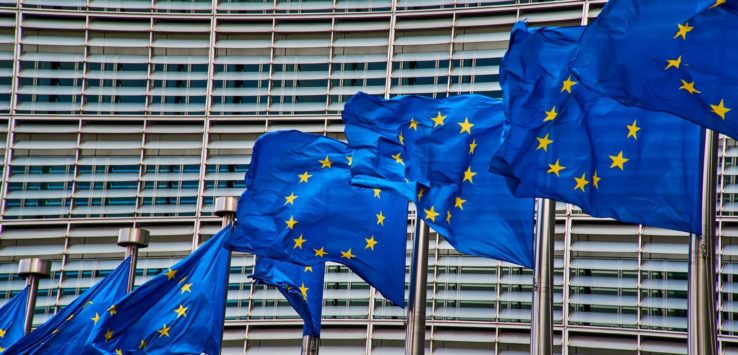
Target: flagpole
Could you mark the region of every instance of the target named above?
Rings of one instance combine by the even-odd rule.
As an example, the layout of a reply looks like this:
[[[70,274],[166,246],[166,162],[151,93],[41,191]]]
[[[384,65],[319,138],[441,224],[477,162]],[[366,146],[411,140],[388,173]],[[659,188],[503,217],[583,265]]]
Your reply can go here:
[[[121,228],[119,230],[117,243],[118,245],[126,248],[125,258],[131,257],[128,275],[127,293],[131,292],[134,286],[138,255],[138,249],[147,248],[150,240],[150,234],[148,230],[140,228]]]
[[[28,335],[31,331],[40,278],[44,276],[48,276],[50,272],[50,264],[47,260],[43,260],[38,258],[26,258],[19,261],[18,275],[26,278],[26,285],[30,288],[26,305],[24,321],[24,335]]]
[[[706,130],[705,143],[702,195],[702,237],[695,234],[690,234],[690,243],[688,307],[688,355],[716,355],[717,344],[715,300],[715,266],[714,259],[715,245],[716,203],[717,155],[719,134],[712,130]]]
[[[235,222],[238,203],[238,198],[233,196],[222,196],[216,198],[214,214],[222,218],[222,227],[224,228],[230,224]],[[226,287],[223,302],[224,305],[223,310],[223,318],[224,322],[222,330],[221,337],[225,334],[225,319],[228,294],[228,288],[231,260],[231,253],[229,250],[228,255],[227,268],[225,277]],[[222,337],[221,339],[221,345],[222,343]]]
[[[552,313],[553,298],[552,294],[553,288],[553,275],[554,267],[553,263],[555,228],[555,201],[548,199],[537,199],[536,237],[535,252],[535,263],[533,293],[533,300],[531,320],[531,328],[530,355],[551,355],[553,351],[553,320]]]
[[[424,354],[425,346],[425,328],[426,312],[427,282],[428,252],[430,228],[420,217],[416,207],[416,220],[414,233],[413,252],[411,263],[410,278],[409,301],[407,313],[407,329],[405,349],[405,355],[420,355]]]

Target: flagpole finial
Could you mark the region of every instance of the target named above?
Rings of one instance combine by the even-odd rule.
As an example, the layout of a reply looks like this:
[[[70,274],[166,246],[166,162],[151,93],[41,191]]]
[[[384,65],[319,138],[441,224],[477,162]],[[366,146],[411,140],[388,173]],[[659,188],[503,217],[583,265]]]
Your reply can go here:
[[[29,290],[25,308],[24,321],[24,335],[28,335],[30,332],[32,327],[36,301],[41,276],[42,277],[48,276],[50,273],[50,265],[49,261],[38,258],[27,258],[19,260],[18,274],[26,279],[26,284]]]
[[[148,230],[141,228],[121,228],[119,230],[117,243],[119,246],[126,247],[130,245],[135,245],[139,248],[144,248],[148,247],[150,239],[150,234]]]
[[[43,276],[48,276],[50,272],[50,264],[48,260],[44,260],[39,258],[26,258],[20,260],[19,263],[18,274],[23,277],[26,277],[34,275]]]
[[[220,217],[225,216],[229,214],[235,214],[238,204],[238,197],[232,196],[223,196],[216,198],[215,204],[215,209],[214,214]]]

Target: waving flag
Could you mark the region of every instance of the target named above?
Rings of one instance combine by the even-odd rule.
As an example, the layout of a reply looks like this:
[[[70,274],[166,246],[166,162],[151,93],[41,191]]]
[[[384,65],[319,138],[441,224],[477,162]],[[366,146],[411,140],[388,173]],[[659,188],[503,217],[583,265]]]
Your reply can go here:
[[[594,93],[578,83],[566,66],[577,52],[582,27],[529,29],[521,22],[513,30],[510,47],[501,64],[501,80],[510,123],[501,147],[492,160],[492,170],[510,176],[511,186],[518,196],[543,197],[578,205],[591,216],[612,218],[622,221],[697,233],[701,231],[701,178],[704,134],[700,127],[671,115],[624,106],[615,101]]]

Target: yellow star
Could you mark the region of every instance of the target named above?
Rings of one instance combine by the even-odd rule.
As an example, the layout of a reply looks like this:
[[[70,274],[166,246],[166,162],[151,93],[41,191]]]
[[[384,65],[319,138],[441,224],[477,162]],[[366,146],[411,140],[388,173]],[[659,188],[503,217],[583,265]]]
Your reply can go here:
[[[679,37],[682,37],[685,41],[686,39],[686,34],[692,30],[694,28],[687,23],[683,24],[685,25],[677,24],[679,30],[677,32],[673,38],[675,39]]]
[[[398,137],[400,144],[404,146],[404,136],[403,136],[401,131],[398,135]]]
[[[592,177],[593,181],[592,180],[593,185],[597,190],[598,188],[598,184],[601,179],[597,174],[597,171],[595,171]]]
[[[676,68],[676,69],[680,68],[680,67],[682,60],[682,56],[677,57],[679,58],[673,59],[668,59],[667,61],[667,65],[664,70],[667,70],[671,68]]]
[[[434,128],[440,125],[441,126],[445,125],[444,124],[444,121],[447,116],[443,116],[439,111],[437,115],[437,116],[431,119],[434,123]]]
[[[424,187],[420,187],[419,191],[418,189],[417,197],[418,201],[420,201],[424,195],[425,189]]]
[[[460,198],[461,197],[456,197],[455,201],[455,205],[454,207],[458,208],[462,210],[463,210],[463,204],[467,201]]]
[[[682,86],[678,89],[680,90],[684,90],[691,94],[700,93],[702,93],[694,87],[695,83],[694,81],[690,82],[685,81],[680,79]]]
[[[6,329],[4,329],[0,328],[0,338],[4,338],[6,333]]]
[[[413,129],[417,131],[418,126],[418,122],[413,119],[415,118],[411,118],[411,121],[408,128]]]
[[[99,321],[101,317],[100,317],[98,313],[96,312],[94,317],[90,318],[94,323],[95,324]]]
[[[118,355],[123,355],[123,353],[121,349],[117,348],[115,350],[115,354]]]
[[[181,279],[180,280],[178,283],[178,284],[182,284],[183,283],[187,280],[187,276],[186,276]]]
[[[304,272],[313,272],[313,267],[311,266],[305,266],[304,268]]]
[[[331,168],[332,166],[332,162],[330,161],[328,156],[326,155],[325,159],[319,161],[321,164],[321,168]]]
[[[552,173],[559,177],[559,171],[566,169],[566,167],[560,165],[559,159],[558,158],[554,164],[549,164],[549,171],[548,169],[547,173]]]
[[[385,217],[382,212],[381,210],[379,213],[380,214],[376,214],[377,220],[377,224],[383,226],[384,224]]]
[[[350,166],[352,165],[352,157],[353,156],[350,155],[346,156],[347,161],[347,165]]]
[[[75,316],[74,314],[70,314],[66,319],[66,321],[68,321],[72,320]]]
[[[113,335],[113,331],[109,329],[108,329],[106,333],[105,332],[104,337],[106,341],[106,342],[112,339]]]
[[[374,197],[379,198],[377,199],[381,199],[380,195],[381,191],[380,189],[373,189]]]
[[[446,219],[446,223],[450,224],[451,222],[452,215],[450,210],[447,210]]]
[[[139,349],[145,349],[145,347],[149,344],[143,339],[142,338],[139,345]]]
[[[290,230],[293,230],[293,228],[298,222],[291,216],[289,220],[285,222]]]
[[[165,336],[169,337],[169,330],[172,329],[165,324],[164,323],[163,328],[157,331],[160,335],[158,336],[161,337]]]
[[[180,304],[178,309],[175,309],[174,312],[177,313],[177,317],[178,319],[181,315],[182,316],[186,317],[186,313],[188,309],[188,307],[185,307],[181,304]]]
[[[404,162],[402,158],[401,157],[401,153],[396,153],[398,154],[392,155],[392,158],[394,158],[395,162],[399,164],[404,165]]]
[[[379,241],[376,241],[373,235],[369,238],[365,238],[366,244],[365,249],[369,248],[370,249],[373,251],[375,246],[378,242]]]
[[[304,283],[303,282],[299,288],[299,290],[302,295],[305,301],[306,299],[307,301],[307,295],[309,288],[305,287]]]
[[[435,222],[435,218],[439,215],[439,213],[435,211],[434,206],[431,206],[430,210],[424,209],[425,215],[425,219],[429,219],[433,222]]]
[[[171,280],[175,278],[177,270],[169,269],[168,270],[165,274],[166,275],[168,280]]]
[[[285,205],[289,204],[294,205],[294,200],[300,196],[294,195],[294,192],[290,192],[292,193],[288,196],[285,196],[285,200],[286,199]]]
[[[322,257],[323,257],[328,254],[325,250],[324,247],[319,248],[321,249],[313,249],[315,253],[315,256]]]
[[[302,246],[305,241],[306,243],[306,239],[304,239],[302,233],[298,238],[294,239],[293,238],[294,244],[293,249],[298,248],[302,249]]]
[[[471,134],[471,129],[474,125],[469,122],[467,117],[464,122],[457,122],[457,123],[461,128],[459,134],[466,132],[469,134]]]
[[[90,300],[91,301],[89,301],[86,303],[85,304],[83,307],[84,310],[87,306],[94,304],[94,302]]]
[[[107,310],[111,316],[117,314],[117,309],[115,305],[111,305]]]
[[[537,150],[543,149],[546,153],[547,152],[547,148],[549,144],[553,143],[553,140],[549,139],[549,133],[545,133],[547,134],[543,137],[535,137],[538,141],[538,145],[536,149]]]
[[[476,148],[478,144],[476,143],[476,139],[474,139],[469,145],[469,155],[474,154],[475,148]]]
[[[623,153],[621,149],[617,156],[609,156],[612,160],[611,168],[617,167],[621,169],[619,170],[624,170],[624,163],[628,162],[630,160],[627,158],[623,157]]]
[[[350,248],[346,251],[341,251],[341,258],[345,258],[349,260],[356,257],[352,253],[352,249]]]
[[[549,111],[545,111],[546,115],[545,119],[544,117],[544,122],[554,120],[557,116],[556,108],[554,105]]]
[[[711,9],[717,7],[726,3],[728,1],[726,0],[716,0],[714,4],[708,9]]]
[[[711,109],[711,111],[719,116],[724,120],[727,112],[731,111],[731,109],[724,106],[724,101],[722,98],[720,102],[718,105],[710,105]]]
[[[570,94],[571,94],[571,89],[575,84],[576,86],[577,82],[571,80],[571,75],[569,75],[569,77],[564,81],[563,82],[562,88],[560,92],[564,92],[565,91]]]
[[[464,181],[468,181],[471,183],[473,183],[473,175],[474,177],[477,173],[472,171],[470,165],[464,173],[464,177],[462,182]]]
[[[192,283],[185,283],[181,288],[181,294],[184,294],[186,292],[190,292],[191,294],[191,289]]]
[[[637,126],[637,122],[638,121],[634,120],[631,125],[626,125],[628,132],[626,139],[632,137],[637,140],[637,133],[641,128]]]
[[[1,347],[0,348],[0,353],[4,352],[5,350],[5,348]]]
[[[574,188],[574,190],[580,189],[583,192],[585,192],[585,186],[590,183],[586,178],[586,173],[583,173],[581,177],[574,177],[576,184]]]
[[[298,176],[300,179],[299,183],[307,183],[310,177],[312,177],[313,176],[306,171],[302,174],[298,175]]]

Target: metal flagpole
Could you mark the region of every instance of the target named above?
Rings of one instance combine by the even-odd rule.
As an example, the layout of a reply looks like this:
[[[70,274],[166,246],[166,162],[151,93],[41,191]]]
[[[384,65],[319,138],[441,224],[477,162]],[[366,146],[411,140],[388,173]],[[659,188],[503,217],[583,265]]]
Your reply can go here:
[[[50,264],[47,260],[43,260],[38,258],[26,258],[19,261],[18,275],[26,278],[26,283],[30,288],[26,305],[24,321],[24,335],[28,335],[31,331],[40,278],[44,276],[48,276],[50,272]]]
[[[131,257],[128,276],[127,293],[131,292],[133,288],[135,279],[135,274],[137,266],[138,253],[139,249],[148,247],[150,239],[150,234],[148,230],[140,228],[124,228],[119,229],[117,245],[127,248],[126,249],[125,257]]]
[[[533,302],[531,320],[531,328],[530,355],[551,355],[553,351],[553,329],[552,312],[553,298],[552,294],[553,288],[553,277],[554,267],[553,263],[555,228],[555,201],[548,199],[537,199],[536,237],[535,252],[535,263],[533,293]]]
[[[420,355],[424,354],[425,346],[425,329],[427,285],[428,252],[430,228],[420,217],[416,207],[416,220],[414,233],[413,252],[411,263],[410,278],[409,303],[407,313],[407,328],[405,350],[405,355]]]
[[[238,197],[228,196],[216,198],[214,214],[222,218],[222,226],[223,228],[236,221],[236,214],[238,203]],[[225,283],[228,284],[229,280],[231,260],[231,252],[228,252],[228,263],[227,261],[228,268],[226,271]],[[228,295],[228,287],[226,287],[226,291],[223,302],[224,306],[223,311],[223,319],[225,320],[226,307]],[[222,335],[225,333],[225,325],[224,323]]]
[[[717,344],[715,298],[715,270],[714,257],[716,217],[716,186],[718,133],[711,130],[706,130],[705,143],[702,195],[702,238],[694,234],[690,235],[690,244],[688,306],[688,355],[716,355]]]

